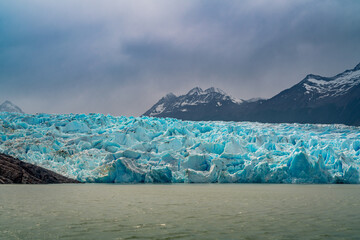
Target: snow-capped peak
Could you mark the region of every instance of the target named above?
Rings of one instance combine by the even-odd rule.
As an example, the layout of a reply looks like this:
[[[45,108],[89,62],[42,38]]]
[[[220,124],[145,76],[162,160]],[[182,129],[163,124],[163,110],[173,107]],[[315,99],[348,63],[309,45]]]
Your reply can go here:
[[[185,95],[176,96],[171,93],[168,94],[164,97],[143,115],[154,116],[165,115],[169,113],[178,112],[187,112],[189,107],[202,106],[207,106],[209,103],[212,107],[212,103],[216,103],[216,106],[219,107],[229,104],[230,101],[234,104],[240,104],[244,102],[243,100],[235,98],[229,95],[222,90],[218,88],[211,87],[205,90],[199,87],[196,87],[192,89]]]
[[[23,112],[19,107],[15,105],[11,102],[7,100],[5,102],[0,105],[0,112],[16,112],[23,113]]]
[[[196,87],[192,89],[186,94],[188,95],[192,95],[196,94],[199,95],[204,93],[204,92],[200,87]]]
[[[218,95],[215,97],[218,98],[220,97],[220,100],[230,100],[234,103],[239,104],[245,102],[241,99],[238,99],[234,97],[231,96],[224,91],[219,88],[211,87],[205,90],[199,87],[196,87],[192,89],[185,95],[187,96],[191,96],[195,95],[200,96],[204,96],[205,100],[206,101],[200,100],[196,102],[195,103],[192,99],[191,103],[189,102],[187,102],[187,104],[192,105],[194,105],[198,103],[204,103],[207,101],[208,101],[214,97],[215,96],[210,97],[210,95],[214,94]],[[185,103],[182,103],[182,105],[185,105]]]
[[[210,93],[218,93],[223,95],[227,95],[224,91],[218,88],[211,87],[207,89],[203,92]]]
[[[176,98],[176,95],[171,92],[172,93],[168,93],[164,98],[165,99],[169,99]]]
[[[346,71],[333,77],[323,77],[316,75],[309,74],[302,82],[303,85],[306,90],[305,94],[312,95],[319,95],[315,98],[321,99],[319,98],[336,97],[341,96],[345,94],[355,86],[360,84],[360,63],[354,69]]]

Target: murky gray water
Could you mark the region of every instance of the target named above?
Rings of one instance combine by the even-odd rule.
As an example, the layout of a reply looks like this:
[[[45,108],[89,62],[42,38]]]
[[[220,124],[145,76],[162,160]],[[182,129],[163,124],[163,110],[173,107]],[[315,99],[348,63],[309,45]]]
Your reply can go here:
[[[152,239],[301,239],[360,239],[360,185],[289,185],[237,184],[221,185],[217,184],[199,185],[128,185],[83,184],[79,185],[0,185],[0,239]]]

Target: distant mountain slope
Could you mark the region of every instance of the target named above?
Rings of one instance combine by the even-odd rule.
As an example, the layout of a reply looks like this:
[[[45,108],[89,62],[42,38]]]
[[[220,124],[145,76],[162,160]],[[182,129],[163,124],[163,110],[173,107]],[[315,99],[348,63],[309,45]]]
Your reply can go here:
[[[255,99],[235,101],[230,97],[223,97],[227,95],[222,91],[218,90],[217,95],[207,96],[208,92],[197,88],[192,89],[188,94],[177,97],[173,95],[163,98],[148,111],[144,115],[160,117],[170,117],[188,120],[205,120],[248,121],[269,122],[274,123],[279,122],[318,123],[339,123],[351,125],[360,125],[360,63],[354,69],[348,70],[333,77],[324,77],[311,74],[307,76],[300,82],[292,87],[281,92],[275,96],[267,100],[261,99]],[[197,97],[201,96],[209,101],[192,101],[190,93],[194,94],[197,91]],[[189,104],[182,105],[184,102]]]
[[[290,88],[283,91],[277,95],[261,104],[256,104],[245,114],[243,114],[243,118],[238,117],[238,120],[247,120],[265,122],[287,122],[310,123],[339,123],[351,125],[360,125],[360,64],[353,69],[349,70],[330,78],[310,74],[297,84]]]
[[[217,115],[221,114],[230,109],[235,108],[240,104],[244,102],[244,100],[234,98],[227,94],[219,88],[209,88],[203,91],[200,87],[196,87],[192,89],[186,94],[180,96],[176,96],[172,93],[168,94],[164,97],[159,100],[156,104],[147,111],[144,115],[150,116],[163,117],[171,117],[183,119],[199,120],[216,118]]]
[[[15,112],[24,113],[20,108],[9,101],[6,101],[0,105],[0,112]]]
[[[301,105],[302,106],[309,106],[313,107],[323,105],[327,103],[334,103],[342,105],[349,100],[348,97],[353,97],[352,92],[358,88],[360,84],[360,64],[353,69],[349,70],[330,78],[311,74],[306,76],[301,82],[286,90],[273,97],[269,102],[276,103],[276,104],[285,103],[289,108],[289,104],[293,107]]]

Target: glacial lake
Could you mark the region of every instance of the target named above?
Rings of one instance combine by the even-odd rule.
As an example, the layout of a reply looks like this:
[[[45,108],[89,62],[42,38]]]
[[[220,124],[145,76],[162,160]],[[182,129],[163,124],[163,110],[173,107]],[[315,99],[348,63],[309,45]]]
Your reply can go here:
[[[0,185],[0,239],[356,239],[360,239],[360,185],[290,185],[250,184],[182,184],[158,185],[73,184],[66,185]]]

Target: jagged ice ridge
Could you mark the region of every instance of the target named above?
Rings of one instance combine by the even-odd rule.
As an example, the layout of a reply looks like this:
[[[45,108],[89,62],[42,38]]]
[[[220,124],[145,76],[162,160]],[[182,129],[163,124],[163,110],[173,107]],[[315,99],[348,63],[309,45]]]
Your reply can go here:
[[[341,125],[283,124],[268,124],[244,122],[197,122],[145,117],[116,117],[99,114],[63,115],[55,115],[43,114],[33,115],[14,113],[0,113],[0,152],[14,156],[22,160],[47,168],[69,177],[88,182],[138,183],[142,182],[157,183],[179,183],[183,182],[194,183],[233,183],[359,183],[360,151],[360,128]]]

